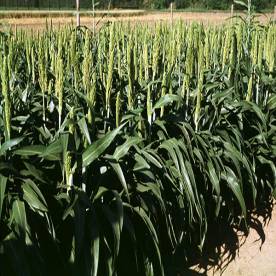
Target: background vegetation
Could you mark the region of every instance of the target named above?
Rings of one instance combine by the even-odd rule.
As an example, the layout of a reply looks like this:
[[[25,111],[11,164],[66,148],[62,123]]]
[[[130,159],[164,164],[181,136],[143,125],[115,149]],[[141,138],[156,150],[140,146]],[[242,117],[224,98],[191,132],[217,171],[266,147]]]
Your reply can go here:
[[[105,1],[94,1],[98,3],[98,8],[108,8],[109,4],[113,8],[148,8],[161,9],[168,8],[171,2],[174,2],[176,8],[185,8],[208,9],[228,9],[233,2],[232,0],[223,0],[219,1],[215,0],[154,0],[115,0]],[[69,9],[74,8],[75,4],[75,0],[8,0],[0,0],[0,7],[13,8],[39,8],[62,9],[66,8]],[[272,9],[276,4],[276,0],[252,0],[253,5],[258,9]],[[92,0],[80,0],[82,8],[90,8],[92,5]]]

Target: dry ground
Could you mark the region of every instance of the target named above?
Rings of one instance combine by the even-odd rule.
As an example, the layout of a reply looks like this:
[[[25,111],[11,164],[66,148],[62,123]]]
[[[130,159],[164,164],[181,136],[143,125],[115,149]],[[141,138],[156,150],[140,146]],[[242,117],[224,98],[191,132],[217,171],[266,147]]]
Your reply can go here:
[[[255,229],[251,228],[249,234],[246,238],[242,235],[239,239],[240,246],[236,254],[236,258],[227,265],[227,261],[223,260],[220,261],[221,266],[211,267],[207,267],[207,273],[205,269],[201,269],[197,267],[193,267],[192,271],[196,271],[190,275],[205,275],[209,276],[213,275],[234,276],[276,276],[276,208],[273,209],[271,216],[271,220],[261,230],[257,228]],[[259,222],[263,222],[260,218]]]
[[[75,17],[68,15],[64,17],[59,17],[56,12],[55,14],[46,17],[40,18],[34,15],[34,17],[14,18],[6,18],[0,19],[0,22],[6,26],[21,28],[26,29],[41,30],[45,29],[45,23],[47,18],[48,22],[52,20],[53,25],[55,27],[73,23],[75,23]],[[111,13],[107,16],[103,18],[101,16],[97,16],[95,21],[100,25],[105,23],[109,21],[118,21],[129,22],[133,24],[137,23],[150,24],[161,21],[171,21],[171,17],[170,13],[166,12],[147,12],[141,11],[140,14],[134,13],[132,15],[131,10],[120,15],[119,16],[120,12]],[[173,16],[173,20],[183,20],[187,22],[192,22],[194,21],[201,22],[204,24],[221,24],[229,20],[230,13],[224,12],[175,12]],[[92,25],[92,16],[90,16],[86,15],[81,17],[81,24],[91,28]],[[266,22],[272,19],[272,14],[267,14],[265,15],[261,15],[258,17],[261,22]]]

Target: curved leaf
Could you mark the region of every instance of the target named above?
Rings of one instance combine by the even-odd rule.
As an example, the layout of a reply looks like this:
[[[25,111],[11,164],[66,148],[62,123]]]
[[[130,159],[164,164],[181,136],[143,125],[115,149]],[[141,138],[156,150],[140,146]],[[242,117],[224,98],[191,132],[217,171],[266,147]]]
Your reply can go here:
[[[2,208],[5,195],[6,186],[8,178],[7,178],[0,174],[0,218],[1,220]]]
[[[34,182],[30,180],[26,180],[24,184],[23,183],[22,188],[24,192],[23,197],[30,207],[36,209],[40,211],[47,212],[48,210],[47,204],[42,194],[39,189]]]
[[[99,139],[91,145],[86,149],[82,156],[83,162],[83,167],[85,167],[89,165],[95,160],[107,149],[114,139],[119,133],[124,126],[126,124],[124,124],[110,132],[103,137]]]

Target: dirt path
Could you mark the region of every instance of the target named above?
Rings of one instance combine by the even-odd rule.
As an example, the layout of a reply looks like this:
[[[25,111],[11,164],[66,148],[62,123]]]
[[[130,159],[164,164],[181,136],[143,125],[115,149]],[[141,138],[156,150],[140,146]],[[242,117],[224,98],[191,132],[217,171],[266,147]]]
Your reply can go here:
[[[271,215],[271,219],[265,227],[264,225],[263,232],[259,228],[258,232],[254,229],[251,228],[248,236],[245,240],[245,237],[241,237],[239,240],[240,247],[234,260],[226,266],[211,268],[209,266],[207,273],[202,269],[196,267],[192,270],[198,272],[192,275],[206,275],[241,276],[276,276],[276,206]],[[224,264],[223,260],[220,261]],[[261,218],[259,222],[262,222]]]
[[[265,240],[263,244],[259,236],[255,230],[251,229],[250,233],[244,244],[240,249],[237,258],[233,262],[229,264],[223,275],[228,276],[226,275],[232,276],[236,275],[245,276],[272,276],[276,275],[276,209],[274,208],[271,221],[264,229],[265,236]]]
[[[96,22],[100,22],[99,24],[105,23],[109,21],[117,21],[130,22],[134,24],[137,23],[150,24],[161,21],[166,22],[170,22],[171,18],[170,13],[166,12],[153,12],[149,13],[141,13],[141,15],[131,15],[133,16],[125,15],[119,16],[118,13],[116,15],[109,14],[109,16],[104,18],[100,17],[96,17]],[[192,21],[201,22],[204,24],[221,24],[230,18],[230,13],[224,12],[175,12],[172,18],[176,21],[179,20],[183,20],[187,22],[194,22]],[[29,18],[5,18],[0,20],[4,25],[14,27],[26,29],[40,30],[45,29],[46,18],[31,17]],[[67,24],[75,23],[75,17],[72,16],[60,17],[55,14],[52,18],[51,16],[47,17],[48,22],[52,20],[53,26],[61,26]],[[81,24],[91,28],[92,24],[92,16],[85,16],[81,17]],[[267,14],[265,15],[260,15],[258,19],[262,22],[267,22],[272,18],[272,14]]]

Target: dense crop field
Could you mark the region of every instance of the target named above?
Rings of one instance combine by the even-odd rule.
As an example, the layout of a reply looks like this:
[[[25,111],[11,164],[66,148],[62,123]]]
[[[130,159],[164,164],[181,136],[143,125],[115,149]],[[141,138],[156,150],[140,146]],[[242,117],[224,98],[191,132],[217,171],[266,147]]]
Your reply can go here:
[[[50,26],[47,31],[38,34],[21,31],[0,34],[1,100],[0,113],[0,251],[1,275],[175,275],[183,267],[187,266],[191,255],[200,253],[204,248],[209,224],[224,223],[247,226],[247,214],[275,194],[276,182],[276,116],[276,28],[274,24],[260,25],[251,19],[215,27],[196,24],[187,25],[180,21],[173,24],[157,24],[153,26],[132,26],[117,23],[104,26],[97,33],[85,28],[52,30]]]

